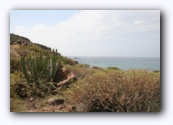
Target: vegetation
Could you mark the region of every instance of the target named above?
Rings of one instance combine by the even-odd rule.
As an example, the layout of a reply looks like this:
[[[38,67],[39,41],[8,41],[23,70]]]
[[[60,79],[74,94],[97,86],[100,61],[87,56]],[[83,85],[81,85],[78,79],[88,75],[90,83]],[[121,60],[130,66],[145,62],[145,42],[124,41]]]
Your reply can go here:
[[[144,70],[134,70],[124,71],[116,67],[101,68],[96,66],[92,67],[86,64],[78,64],[78,62],[63,56],[59,53],[45,46],[38,44],[32,43],[29,39],[12,34],[10,40],[10,111],[15,112],[41,112],[45,111],[52,112],[67,112],[71,111],[84,112],[160,112],[160,71],[152,71],[152,72]],[[78,80],[69,86],[62,87],[58,88],[57,84],[54,80],[55,74],[63,67],[73,73]],[[57,97],[64,100],[64,104],[51,106],[52,105],[47,104],[47,100],[52,97]],[[68,107],[75,107],[75,110],[70,110],[72,109]]]
[[[64,95],[68,102],[77,106],[78,111],[85,112],[159,112],[160,110],[160,78],[159,74],[154,73],[140,70],[141,71],[124,71],[108,70],[104,70],[96,73],[90,76],[88,76],[83,79],[71,87],[71,88],[64,92]]]
[[[45,97],[46,94],[51,94],[55,93],[56,90],[57,92],[56,88],[52,82],[53,82],[53,78],[55,77],[55,74],[58,69],[62,68],[61,61],[60,63],[60,58],[57,54],[57,49],[55,53],[54,50],[52,55],[47,54],[44,58],[41,52],[38,57],[37,55],[33,58],[30,56],[26,57],[28,58],[22,56],[20,65],[21,67],[21,71],[24,75],[24,76],[27,81],[25,84],[19,83],[18,82],[16,90],[18,95],[22,97],[29,97],[35,95],[37,95],[41,97]]]
[[[152,72],[159,73],[161,72],[159,70],[155,70]]]
[[[66,57],[63,57],[62,55],[62,60],[64,64],[74,65],[78,64],[78,62]]]
[[[57,49],[55,53],[53,50],[53,55],[48,55],[47,53],[46,57],[43,57],[43,56],[40,52],[39,56],[35,55],[37,56],[33,58],[32,59],[30,55],[26,60],[25,57],[21,57],[21,71],[24,75],[29,84],[30,83],[36,82],[36,84],[39,84],[41,79],[44,82],[48,82],[53,81],[53,79],[57,70],[61,68],[62,68],[61,62],[60,61],[61,57],[57,56]]]
[[[78,79],[81,79],[85,77],[85,76],[89,76],[97,72],[99,70],[91,68],[87,67],[87,68],[84,66],[80,64],[78,65],[73,66],[75,65],[64,65],[65,67],[73,72]]]
[[[115,67],[107,67],[107,69],[117,70],[121,70],[119,68]]]

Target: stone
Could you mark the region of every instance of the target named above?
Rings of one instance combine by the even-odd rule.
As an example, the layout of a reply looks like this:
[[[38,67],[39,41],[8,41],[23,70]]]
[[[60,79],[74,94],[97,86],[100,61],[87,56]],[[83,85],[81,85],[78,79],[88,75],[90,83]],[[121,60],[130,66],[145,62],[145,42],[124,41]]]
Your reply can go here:
[[[66,79],[66,78],[63,73],[62,70],[63,69],[58,69],[56,72],[54,79],[53,77],[53,82],[56,82],[57,83]]]
[[[71,71],[64,68],[60,68],[62,69],[57,70],[56,74],[53,80],[53,81],[57,83],[57,85],[56,83],[57,87],[62,87],[63,85],[67,85],[77,80],[77,79],[73,73],[72,71],[71,73]]]
[[[63,76],[67,78],[68,74],[72,73],[70,72],[71,71],[64,68],[61,69],[62,71]]]

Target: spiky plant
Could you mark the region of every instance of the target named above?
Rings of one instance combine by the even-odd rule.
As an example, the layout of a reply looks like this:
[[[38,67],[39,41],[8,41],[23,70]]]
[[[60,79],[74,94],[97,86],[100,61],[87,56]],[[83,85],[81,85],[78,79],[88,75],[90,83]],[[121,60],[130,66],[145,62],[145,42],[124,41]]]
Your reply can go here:
[[[51,81],[54,77],[57,70],[62,67],[60,58],[57,55],[57,49],[55,53],[53,50],[53,55],[49,55],[47,54],[44,58],[43,55],[41,53],[32,58],[31,56],[27,57],[21,57],[21,70],[28,82],[29,83],[35,82],[39,82],[39,80],[45,80],[47,82]]]

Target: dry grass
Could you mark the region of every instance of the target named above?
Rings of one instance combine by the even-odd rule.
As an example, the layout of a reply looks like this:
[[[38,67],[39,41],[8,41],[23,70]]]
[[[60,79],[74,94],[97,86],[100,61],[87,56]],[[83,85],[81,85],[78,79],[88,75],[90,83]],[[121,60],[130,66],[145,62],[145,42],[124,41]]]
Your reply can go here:
[[[65,97],[69,103],[74,104],[75,104],[78,110],[78,111],[87,112],[159,112],[160,110],[160,73],[149,72],[140,70],[141,71],[124,71],[108,70],[104,70],[90,76],[85,77],[85,78],[74,85],[70,89],[65,92],[64,93]]]
[[[10,112],[25,112],[26,110],[26,104],[27,104],[24,100],[20,100],[22,99],[15,97],[17,98],[10,98]]]

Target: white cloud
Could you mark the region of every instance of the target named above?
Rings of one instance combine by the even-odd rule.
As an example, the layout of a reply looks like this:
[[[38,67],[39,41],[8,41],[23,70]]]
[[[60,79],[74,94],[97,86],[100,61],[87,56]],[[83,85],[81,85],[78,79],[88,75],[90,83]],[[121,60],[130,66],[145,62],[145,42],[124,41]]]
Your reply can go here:
[[[121,47],[128,42],[129,37],[131,40],[135,35],[135,34],[143,31],[153,33],[151,32],[160,31],[160,21],[156,18],[160,18],[159,11],[153,11],[149,13],[145,11],[140,11],[140,13],[136,13],[136,11],[129,13],[131,11],[126,11],[104,10],[83,10],[78,13],[76,13],[70,18],[66,21],[56,24],[49,26],[45,24],[37,24],[29,28],[22,26],[17,26],[15,29],[15,33],[29,38],[32,42],[36,42],[48,46],[52,48],[56,48],[64,55],[91,55],[95,56],[100,55],[110,55],[114,52],[118,53],[123,51],[123,47],[120,52],[120,48],[112,47],[115,45]],[[146,18],[151,17],[153,18]],[[117,49],[117,51],[114,50]],[[141,38],[144,39],[146,38]],[[128,52],[123,52],[126,53]]]
[[[133,21],[135,22],[133,23],[137,25],[142,24],[143,21],[141,20],[137,21]]]

